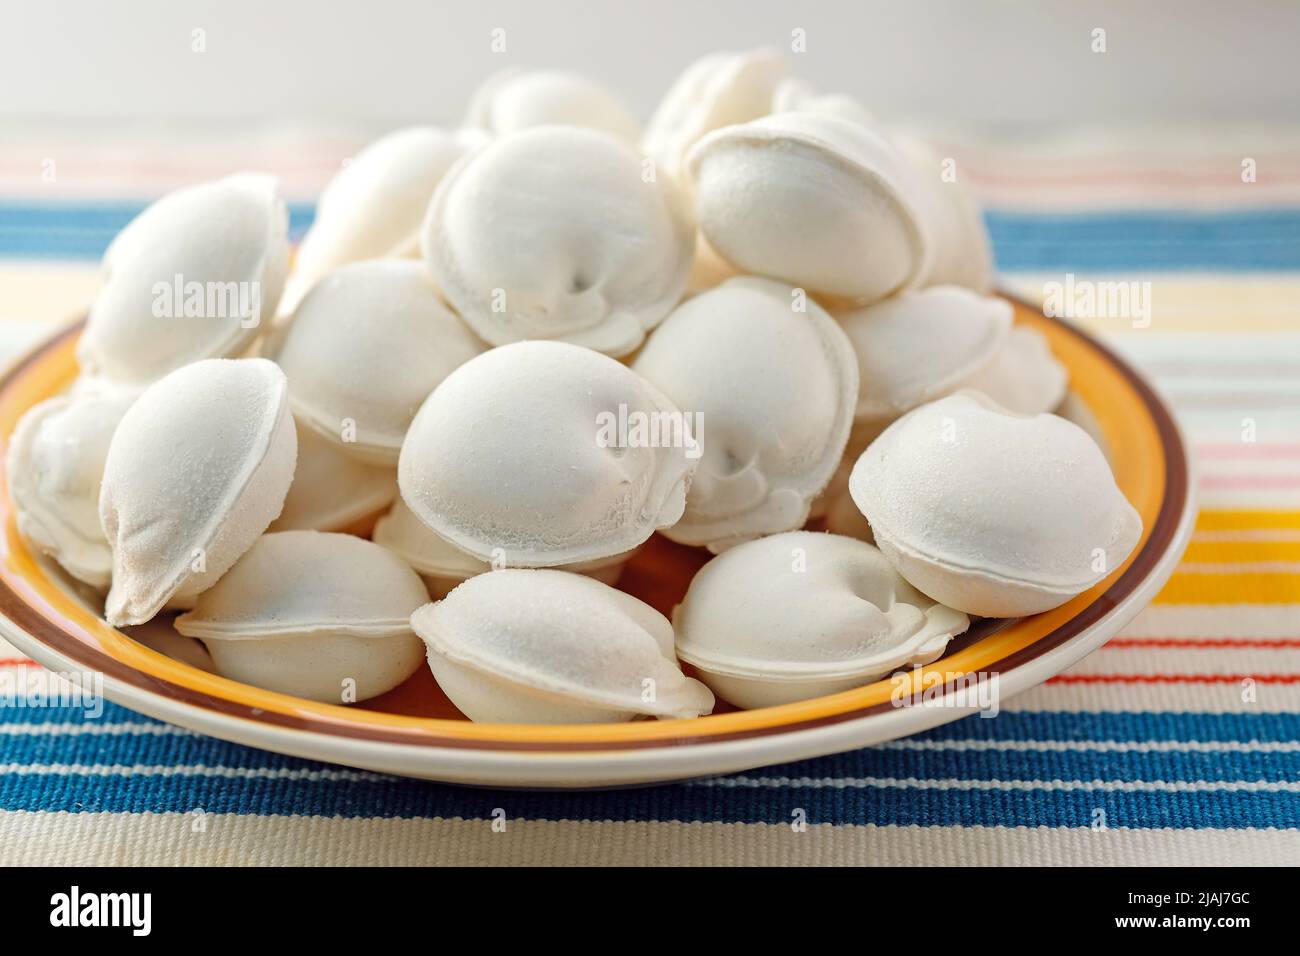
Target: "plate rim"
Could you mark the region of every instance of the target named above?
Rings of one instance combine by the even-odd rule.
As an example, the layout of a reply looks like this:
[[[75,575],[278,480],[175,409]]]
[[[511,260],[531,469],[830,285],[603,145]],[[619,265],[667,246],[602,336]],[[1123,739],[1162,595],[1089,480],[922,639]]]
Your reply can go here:
[[[947,697],[930,707],[904,707],[820,727],[734,740],[711,741],[691,747],[664,746],[652,749],[539,752],[497,749],[447,748],[336,737],[216,713],[160,695],[143,692],[105,676],[105,697],[131,709],[214,737],[291,756],[324,761],[388,774],[466,785],[568,790],[660,784],[703,776],[737,772],[788,761],[814,758],[900,738],[977,713],[977,707],[948,705]],[[1176,568],[1182,547],[1168,550],[1157,570],[1113,614],[1078,636],[1000,677],[1003,698],[1012,697],[1046,680],[1104,643],[1143,609]],[[55,670],[66,658],[26,635],[31,647],[18,646],[43,665]],[[1194,524],[1195,508],[1187,509],[1178,541],[1186,544]]]
[[[914,732],[973,712],[968,708],[899,708],[888,701],[815,719],[726,733],[570,743],[454,738],[446,742],[435,737],[406,740],[395,734],[370,734],[367,727],[322,724],[318,730],[290,717],[287,722],[267,720],[269,713],[181,687],[134,668],[68,635],[81,654],[71,656],[39,639],[9,615],[14,601],[51,625],[0,579],[0,633],[35,660],[54,669],[93,669],[103,673],[106,696],[131,708],[205,733],[282,752],[406,774],[451,779],[485,772],[491,781],[562,762],[575,768],[599,766],[623,782],[689,775],[700,760],[681,758],[686,752],[698,752],[712,768],[720,749],[752,766],[850,748]],[[1097,338],[1059,319],[1044,315],[1040,307],[1003,293],[1016,307],[1057,326],[1096,352],[1132,386],[1155,424],[1164,454],[1163,494],[1157,517],[1140,550],[1094,600],[1067,620],[1089,619],[1069,637],[1050,641],[1059,628],[992,662],[1005,694],[1015,694],[1058,672],[1106,640],[1144,607],[1171,575],[1190,536],[1195,515],[1193,463],[1175,417],[1147,379]],[[80,321],[51,334],[10,365],[0,379],[0,392],[8,392],[16,375],[79,331]],[[669,777],[650,774],[649,761],[676,754]],[[619,774],[612,755],[630,756],[637,769],[631,778]],[[1126,576],[1136,573],[1131,586],[1118,601],[1106,597]],[[195,694],[225,706],[206,706],[184,699]],[[113,671],[121,669],[137,680],[120,680]],[[955,692],[946,683],[940,699],[946,700]],[[1139,555],[1151,559],[1135,568]]]

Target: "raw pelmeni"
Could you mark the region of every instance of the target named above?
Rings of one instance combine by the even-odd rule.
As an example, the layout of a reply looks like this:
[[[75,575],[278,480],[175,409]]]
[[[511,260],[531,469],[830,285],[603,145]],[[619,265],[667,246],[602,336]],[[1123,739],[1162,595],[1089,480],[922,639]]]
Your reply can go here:
[[[105,283],[92,307],[76,353],[84,374],[136,385],[146,384],[183,365],[202,359],[240,355],[275,311],[288,269],[287,209],[273,177],[247,173],[175,191],[152,204],[115,237],[104,255]]]
[[[526,70],[508,68],[489,77],[475,92],[471,99],[465,123],[466,127],[481,129],[498,136],[537,126],[559,124],[599,129],[635,144],[640,134],[639,124],[618,97],[590,79],[578,73],[559,70]]]
[[[287,379],[277,366],[265,359],[211,360],[190,364],[164,377],[145,391],[127,411],[110,442],[99,499],[100,522],[113,551],[112,586],[106,601],[106,618],[114,625],[139,624],[150,619],[170,600],[186,602],[216,582],[252,544],[280,512],[295,470],[296,436],[289,408]]]
[[[703,455],[688,492],[685,516],[663,533],[677,542],[719,549],[747,538],[801,527],[808,517],[810,502],[828,483],[845,448],[858,391],[858,371],[851,344],[839,326],[818,305],[784,283],[753,277],[735,278],[682,304],[653,334],[634,362],[632,368],[698,421]]]
[[[629,595],[583,576],[555,570],[500,570],[470,578],[442,601],[422,607],[412,616],[411,625],[427,645],[430,668],[444,692],[471,720],[523,723],[590,723],[628,720],[641,715],[663,718],[692,718],[712,711],[714,697],[703,684],[682,674],[674,655],[672,626],[659,612]]]
[[[443,597],[464,580],[492,569],[492,565],[463,551],[431,530],[412,511],[399,496],[388,512],[379,519],[374,527],[373,540],[401,557],[423,578],[432,598],[437,599]],[[559,569],[587,575],[613,586],[631,554],[625,553],[590,561],[563,566]]]
[[[939,658],[951,638],[969,628],[968,615],[932,601],[903,580],[875,546],[848,537],[801,531],[775,535],[742,544],[711,560],[696,575],[673,620],[679,657],[693,665],[718,696],[745,708],[777,705],[837,692],[865,684],[899,668],[925,664]]]
[[[475,557],[509,567],[550,567],[622,554],[681,517],[685,502],[685,486],[697,463],[693,441],[679,410],[655,388],[619,362],[588,349],[557,342],[524,342],[486,351],[448,376],[419,410],[403,444],[398,472],[400,493],[412,511],[435,532]],[[638,422],[654,424],[653,432],[635,428]],[[667,433],[669,440],[649,439]]]
[[[398,497],[389,511],[377,521],[374,529],[373,540],[399,556],[422,577],[431,597],[437,599],[443,597],[464,580],[491,570],[491,564],[460,549],[431,530],[413,513],[402,498]]]
[[[861,456],[849,480],[852,497],[870,523],[878,546],[909,582],[938,601],[976,615],[998,617],[1033,614],[1056,607],[1105,578],[1126,559],[1140,538],[1143,522],[1117,486],[1106,459],[1094,441],[1080,427],[1052,414],[1025,416],[1007,411],[979,392],[963,391],[915,409],[889,427]]]
[[[928,242],[917,199],[915,174],[899,151],[881,136],[855,122],[830,113],[781,113],[711,133],[694,146],[687,158],[700,228],[714,249],[742,271],[778,278],[813,292],[850,298],[867,304],[919,283],[927,274]]]
[[[714,130],[759,118],[771,112],[774,92],[788,74],[788,66],[779,52],[767,48],[740,52],[720,52],[707,55],[688,66],[665,95],[648,124],[642,143],[642,151],[654,160],[660,169],[679,179],[683,176],[688,151],[701,137]]]
[[[425,650],[410,627],[410,615],[428,600],[419,577],[396,556],[376,544],[350,535],[299,530],[263,535],[215,586],[201,594],[193,611],[179,617],[174,624],[180,633],[203,641],[220,675],[274,691],[329,703],[348,703],[372,698],[399,685],[419,669]]]
[[[895,132],[890,139],[911,164],[916,180],[916,204],[925,223],[930,245],[930,256],[921,285],[959,285],[987,295],[993,288],[993,265],[991,245],[979,207],[969,195],[962,184],[955,160],[938,156],[927,143]]]
[[[1053,356],[1046,338],[1038,330],[1025,326],[1015,326],[990,361],[982,365],[962,383],[962,387],[982,392],[1007,409],[1023,414],[1036,414],[1057,409],[1065,399],[1068,385],[1068,374],[1064,366]]]
[[[385,510],[397,496],[396,468],[366,464],[347,454],[335,443],[325,438],[309,427],[299,425],[296,429],[297,441],[297,459],[293,480],[280,514],[267,529],[273,532],[295,530],[346,531]]]
[[[655,176],[631,147],[605,132],[575,127],[535,127],[499,139],[452,169],[436,192],[423,228],[423,251],[438,287],[479,336],[495,346],[527,339],[559,339],[618,356],[631,352],[678,301],[686,286],[694,252],[695,230],[687,203],[669,177]]]
[[[442,301],[419,261],[384,259],[352,263],[332,272],[318,282],[300,303],[273,356],[288,377],[293,408],[300,421],[362,462],[395,466],[404,435],[421,403],[447,374],[483,350],[483,345]]]
[[[113,392],[58,396],[34,406],[22,417],[10,441],[6,466],[10,492],[16,506],[18,530],[42,553],[52,557],[73,577],[100,590],[108,586],[112,569],[112,553],[100,524],[98,507],[100,487],[111,438],[134,396]]]
[[[832,114],[850,120],[870,129],[877,129],[879,125],[874,115],[858,99],[846,94],[828,94],[818,93],[813,86],[806,81],[798,78],[788,78],[780,83],[773,92],[771,113],[794,112],[808,112]]]
[[[884,427],[903,413],[962,387],[977,371],[990,364],[1007,339],[1012,326],[1013,307],[1004,299],[982,296],[962,287],[946,286],[905,293],[870,306],[837,311],[833,313],[852,342],[860,372],[854,429],[848,451],[856,457]]]
[[[302,295],[327,272],[347,263],[371,258],[419,256],[419,228],[434,190],[451,166],[482,138],[431,127],[412,127],[395,131],[369,144],[333,177],[320,196],[316,217],[297,252],[286,298],[289,311],[296,306]]]

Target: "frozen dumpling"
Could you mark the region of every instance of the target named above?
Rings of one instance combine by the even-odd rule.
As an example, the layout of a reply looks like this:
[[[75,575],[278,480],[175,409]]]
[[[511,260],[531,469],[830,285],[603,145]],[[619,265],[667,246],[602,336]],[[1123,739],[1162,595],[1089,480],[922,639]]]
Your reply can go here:
[[[523,70],[515,68],[500,71],[487,79],[476,91],[471,99],[465,125],[497,135],[505,135],[532,127],[546,125],[571,125],[602,130],[630,143],[635,144],[640,134],[639,125],[625,104],[611,92],[580,73],[558,70]]]
[[[631,147],[607,133],[575,126],[534,127],[496,140],[450,172],[434,196],[423,230],[423,251],[435,281],[457,311],[481,338],[496,346],[531,339],[560,339],[620,357],[632,351],[679,300],[687,284],[694,252],[695,230],[689,207],[670,178],[655,175]]]
[[[586,348],[555,342],[523,342],[487,351],[450,374],[421,407],[406,437],[398,467],[400,493],[412,512],[436,533],[477,558],[506,567],[550,567],[622,554],[682,516],[686,485],[697,464],[696,448],[680,411],[662,393],[619,362]]]
[[[800,530],[744,543],[713,559],[697,573],[674,616],[678,655],[693,666],[715,693],[734,704],[748,708],[782,704],[833,693],[866,684],[897,669],[929,663],[940,656],[951,638],[969,628],[968,615],[928,599],[899,576],[876,547],[853,538]]]
[[[788,74],[788,66],[780,53],[769,48],[740,52],[720,52],[707,55],[688,66],[665,95],[648,124],[642,143],[642,150],[666,173],[679,179],[683,178],[688,150],[701,138],[714,130],[766,116],[772,111],[774,92]]]
[[[331,179],[320,197],[315,219],[298,249],[286,297],[286,311],[291,311],[310,287],[329,271],[351,262],[381,257],[418,257],[420,224],[436,187],[453,164],[481,139],[432,127],[410,127],[391,132],[365,147]]]
[[[381,258],[343,266],[320,280],[302,301],[272,355],[289,379],[292,405],[299,420],[363,463],[394,466],[407,428],[424,399],[451,372],[485,348],[456,315],[445,306],[419,261]]]
[[[915,188],[915,177],[905,157],[883,137],[848,119],[828,113],[783,113],[718,130],[697,143],[687,159],[700,229],[716,252],[742,271],[776,278],[817,293],[848,298],[867,304],[922,282],[927,272],[928,242]]]
[[[999,617],[1033,614],[1059,606],[1115,571],[1136,547],[1142,531],[1142,520],[1117,486],[1106,459],[1092,438],[1079,427],[1053,414],[1021,415],[1007,411],[980,393],[963,391],[915,409],[889,427],[862,455],[850,476],[850,494],[869,522],[881,551],[910,583],[938,601],[971,614]]]
[[[249,346],[276,309],[288,269],[288,211],[272,176],[245,173],[171,192],[148,207],[113,240],[104,256],[105,283],[92,307],[76,352],[83,373],[139,387],[184,365],[201,359],[238,356]]]
[[[983,364],[963,382],[962,387],[982,392],[1007,409],[1022,414],[1031,415],[1058,409],[1067,397],[1068,374],[1064,366],[1053,356],[1046,338],[1038,330],[1025,326],[1015,326],[989,362]]]
[[[891,140],[911,164],[917,181],[916,195],[930,241],[931,253],[922,285],[959,285],[983,294],[991,292],[994,284],[992,249],[980,208],[963,186],[959,170],[954,161],[939,157],[928,144],[909,136],[893,133]]]
[[[752,277],[735,278],[682,304],[654,333],[633,363],[633,368],[696,421],[703,455],[688,492],[685,515],[663,533],[674,541],[718,550],[750,537],[798,528],[808,519],[810,503],[829,482],[845,448],[858,391],[858,372],[852,346],[840,327],[814,302],[782,282]]]
[[[279,514],[294,473],[297,440],[289,407],[287,381],[278,367],[266,359],[212,360],[193,363],[169,374],[147,389],[128,409],[109,444],[99,500],[100,523],[113,552],[112,586],[106,599],[106,619],[115,626],[145,623],[169,602],[187,602],[216,582]]]
[[[877,129],[879,125],[874,115],[858,99],[846,94],[819,94],[809,82],[796,78],[789,78],[779,84],[773,94],[772,113],[799,112],[829,113],[850,120],[870,129]]]
[[[373,540],[399,556],[422,577],[432,598],[440,599],[463,581],[493,569],[488,561],[474,557],[435,533],[416,516],[399,496],[389,511],[376,522]]]
[[[410,614],[427,601],[427,594],[418,576],[396,556],[377,544],[349,535],[301,530],[263,535],[215,586],[201,594],[194,609],[175,620],[176,630],[205,644],[220,675],[277,692],[329,703],[349,703],[374,697],[399,685],[419,669],[425,650],[410,628]]]
[[[107,392],[59,396],[32,406],[19,422],[9,444],[6,470],[20,533],[42,553],[51,556],[73,577],[100,590],[108,587],[112,570],[112,551],[100,523],[98,507],[101,481],[112,435],[134,397],[131,393]]]
[[[627,594],[583,576],[555,570],[498,570],[469,579],[443,600],[418,609],[410,623],[427,645],[430,668],[444,692],[471,720],[522,723],[584,723],[625,721],[636,717],[691,718],[711,712],[714,697],[703,684],[682,674],[674,655],[672,626],[659,612]]]
[[[910,409],[961,388],[976,372],[991,363],[1008,338],[1012,325],[1013,307],[1005,299],[982,296],[954,285],[905,293],[870,306],[839,310],[833,313],[852,342],[860,371],[854,430],[848,449],[855,458],[888,424]]]
[[[346,531],[383,511],[397,498],[396,468],[366,464],[347,454],[337,445],[308,427],[297,425],[297,459],[293,479],[280,514],[267,529],[272,532],[295,530]]]
[[[374,528],[373,540],[397,554],[420,574],[434,599],[443,597],[464,580],[493,569],[492,564],[468,554],[438,535],[422,522],[399,497],[388,512],[379,519]],[[612,586],[632,553],[628,552],[590,561],[560,566],[559,569],[587,575]]]

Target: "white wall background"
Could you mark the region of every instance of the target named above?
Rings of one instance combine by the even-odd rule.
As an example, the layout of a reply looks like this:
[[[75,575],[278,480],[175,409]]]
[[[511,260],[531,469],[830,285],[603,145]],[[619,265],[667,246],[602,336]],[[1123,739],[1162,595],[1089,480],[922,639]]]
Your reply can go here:
[[[967,125],[1262,119],[1300,121],[1300,3],[1283,0],[982,0],[489,0],[0,0],[0,122],[77,120],[244,118],[389,126],[408,119],[455,121],[475,83],[495,68],[509,64],[576,67],[613,84],[643,116],[682,66],[706,50],[766,44],[788,48],[792,28],[804,28],[809,49],[794,60],[798,71],[821,86],[860,94],[883,118]],[[1096,55],[1089,48],[1093,27],[1106,28],[1108,52]],[[508,52],[490,53],[490,30],[505,28]],[[206,53],[191,52],[194,29],[206,31]]]

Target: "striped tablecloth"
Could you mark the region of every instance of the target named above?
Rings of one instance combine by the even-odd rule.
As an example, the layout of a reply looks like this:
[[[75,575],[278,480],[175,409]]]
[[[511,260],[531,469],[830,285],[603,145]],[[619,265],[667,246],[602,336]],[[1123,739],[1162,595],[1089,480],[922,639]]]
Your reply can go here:
[[[1174,404],[1199,458],[1201,515],[1186,559],[1162,594],[1123,634],[1054,680],[1007,703],[997,720],[966,719],[890,745],[733,776],[621,793],[535,794],[464,789],[388,778],[247,749],[179,730],[112,705],[99,721],[53,709],[0,709],[0,863],[335,863],[444,863],[1271,864],[1300,862],[1300,134],[1198,135],[1171,132],[1143,140],[1078,134],[1013,143],[961,140],[940,144],[985,203],[1004,284],[1028,298],[1041,299],[1052,283],[1124,280],[1149,284],[1150,321],[1080,319],[1147,371]],[[351,137],[279,134],[182,142],[140,135],[114,140],[22,135],[0,148],[0,350],[7,359],[85,306],[97,286],[96,260],[113,234],[150,198],[178,185],[249,167],[281,174],[301,233],[322,183],[358,145]],[[33,666],[0,641],[0,668]],[[511,822],[502,834],[490,825],[499,807]],[[789,826],[796,808],[810,821],[803,833]]]

